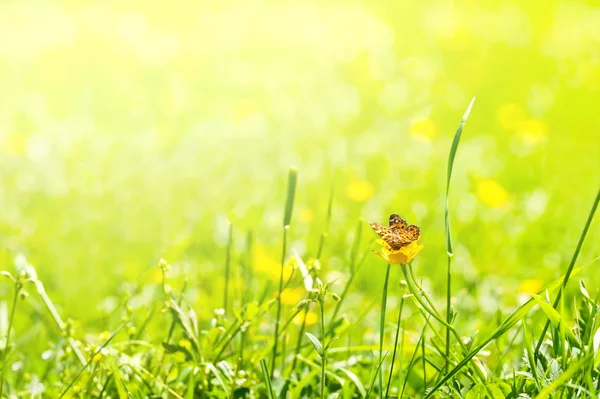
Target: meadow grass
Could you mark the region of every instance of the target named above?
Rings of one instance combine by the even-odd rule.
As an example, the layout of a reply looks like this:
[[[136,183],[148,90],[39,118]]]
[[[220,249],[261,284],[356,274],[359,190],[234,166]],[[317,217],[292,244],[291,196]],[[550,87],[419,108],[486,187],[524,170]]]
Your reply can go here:
[[[377,398],[422,397],[457,398],[572,398],[597,397],[600,390],[600,293],[590,293],[583,281],[566,296],[571,279],[597,261],[597,257],[578,267],[577,261],[600,200],[600,190],[595,197],[572,256],[564,273],[515,309],[500,313],[488,332],[469,331],[461,321],[479,316],[454,312],[453,306],[452,260],[455,254],[450,225],[452,210],[449,205],[451,178],[463,128],[472,106],[471,102],[454,136],[448,159],[445,204],[445,234],[447,258],[446,292],[434,292],[420,281],[423,272],[410,261],[400,266],[382,264],[368,272],[385,274],[379,309],[374,304],[360,309],[345,307],[366,258],[371,256],[369,248],[361,248],[364,221],[358,221],[348,253],[345,284],[341,287],[334,281],[326,281],[321,258],[327,244],[334,192],[332,184],[327,207],[325,228],[320,237],[316,258],[306,262],[289,250],[288,233],[292,227],[294,202],[299,172],[294,167],[289,170],[282,228],[281,258],[277,290],[262,281],[255,281],[249,257],[253,235],[248,231],[238,279],[232,263],[234,235],[240,233],[229,223],[224,268],[223,307],[212,310],[212,318],[199,318],[207,310],[196,308],[185,292],[191,282],[170,277],[171,269],[167,261],[159,262],[161,280],[149,285],[145,312],[133,307],[127,294],[114,314],[122,316],[111,332],[76,330],[72,321],[65,321],[47,293],[34,268],[22,256],[15,259],[16,270],[4,270],[5,282],[14,286],[6,324],[2,331],[0,397],[155,398]],[[30,332],[27,328],[14,329],[14,319],[40,318],[50,348],[32,358],[23,343]],[[355,332],[368,314],[378,314],[378,341],[365,335],[357,339]],[[387,324],[389,298],[399,298],[394,323]],[[294,307],[284,299],[292,288],[304,292]],[[306,320],[316,313],[316,333]],[[439,298],[445,298],[441,309]],[[427,235],[421,239],[427,245]]]

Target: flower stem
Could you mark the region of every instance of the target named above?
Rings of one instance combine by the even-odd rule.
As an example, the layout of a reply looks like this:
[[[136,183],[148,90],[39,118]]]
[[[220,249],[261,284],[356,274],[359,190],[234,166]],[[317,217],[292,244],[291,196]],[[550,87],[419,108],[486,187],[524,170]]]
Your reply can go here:
[[[455,328],[444,319],[436,308],[433,302],[424,290],[417,284],[412,271],[412,264],[403,264],[402,269],[408,285],[409,290],[414,297],[424,309],[424,310],[448,329],[456,339],[461,348],[466,355],[469,352]],[[481,382],[485,382],[486,379],[481,370],[475,364],[474,369]]]
[[[390,265],[388,262],[386,272],[383,289],[381,309],[380,324],[380,335],[379,358],[379,363],[381,364],[383,357],[383,347],[384,335],[385,319],[387,300],[387,296],[388,286],[390,271]],[[380,395],[383,394],[383,371],[379,375],[379,388]]]

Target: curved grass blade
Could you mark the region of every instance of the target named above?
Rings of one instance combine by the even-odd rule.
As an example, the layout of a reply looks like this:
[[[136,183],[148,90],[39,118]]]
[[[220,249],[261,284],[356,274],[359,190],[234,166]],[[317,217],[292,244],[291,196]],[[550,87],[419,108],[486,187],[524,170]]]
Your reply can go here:
[[[552,306],[556,309],[556,308],[560,302],[561,297],[571,275],[575,264],[584,241],[594,216],[600,201],[600,189],[599,189],[589,214],[587,220],[568,268],[561,288]],[[538,354],[542,343],[550,324],[550,320],[547,320],[544,327],[537,344],[535,352],[536,358]]]
[[[532,297],[524,304],[518,308],[486,339],[469,353],[451,370],[426,394],[425,398],[429,398],[432,395],[457,373],[475,356],[491,342],[503,335],[508,331],[520,320],[527,314],[536,303]],[[561,287],[567,275],[563,275],[558,279],[549,284],[538,293],[538,295],[547,291],[551,292]],[[587,264],[573,269],[571,275],[575,275],[588,267],[600,258],[599,256]]]
[[[260,364],[263,376],[267,389],[267,394],[269,399],[275,399],[275,395],[273,391],[271,380],[267,365],[265,359],[261,359]]]
[[[471,111],[475,98],[473,98],[464,114],[454,137],[448,159],[447,174],[447,183],[445,199],[445,232],[447,256],[447,284],[446,307],[446,321],[449,325],[452,321],[452,309],[451,305],[452,285],[452,278],[451,269],[453,252],[453,248],[451,230],[449,215],[449,196],[450,184],[454,162],[462,133],[463,127]],[[446,358],[449,358],[451,329],[447,326],[446,333]]]
[[[75,376],[67,387],[62,393],[59,398],[61,398],[65,395],[78,379],[83,372],[91,363],[94,359],[101,351],[103,349],[107,346],[118,333],[127,323],[127,321],[118,327],[109,337],[94,353],[87,362],[80,370]]]

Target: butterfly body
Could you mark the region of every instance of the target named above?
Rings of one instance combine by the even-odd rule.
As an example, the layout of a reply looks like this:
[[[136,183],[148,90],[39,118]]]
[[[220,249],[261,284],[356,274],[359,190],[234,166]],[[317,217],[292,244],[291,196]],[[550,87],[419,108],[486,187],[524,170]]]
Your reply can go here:
[[[415,225],[409,225],[403,218],[396,214],[391,214],[389,220],[389,228],[373,222],[369,224],[375,231],[389,246],[393,250],[397,250],[419,239],[420,235],[420,228]]]

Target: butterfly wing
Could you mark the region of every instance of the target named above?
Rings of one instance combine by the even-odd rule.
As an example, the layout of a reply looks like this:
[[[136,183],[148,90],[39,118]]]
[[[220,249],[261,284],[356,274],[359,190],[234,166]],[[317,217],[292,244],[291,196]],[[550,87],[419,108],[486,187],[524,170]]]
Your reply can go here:
[[[394,231],[401,231],[407,228],[407,223],[402,217],[397,214],[391,214],[389,220],[389,227]]]
[[[414,225],[408,225],[406,221],[403,218],[396,214],[391,214],[389,222],[390,227],[386,227],[376,223],[370,223],[370,225],[375,231],[393,250],[397,250],[410,243],[417,240],[420,236],[420,230],[418,226]]]
[[[373,222],[369,224],[381,238],[394,250],[401,248],[405,243],[397,233],[397,232],[389,228]]]
[[[369,224],[377,234],[383,239],[387,241],[388,238],[393,235],[393,233],[391,229],[374,222],[373,222]]]
[[[407,225],[406,232],[408,237],[411,241],[415,241],[419,239],[420,235],[420,229],[418,226],[414,225],[409,225],[408,227]]]

